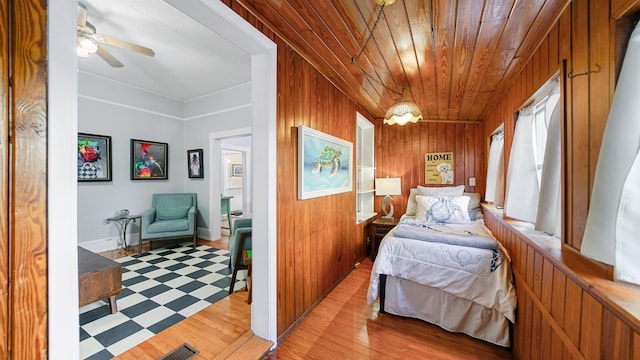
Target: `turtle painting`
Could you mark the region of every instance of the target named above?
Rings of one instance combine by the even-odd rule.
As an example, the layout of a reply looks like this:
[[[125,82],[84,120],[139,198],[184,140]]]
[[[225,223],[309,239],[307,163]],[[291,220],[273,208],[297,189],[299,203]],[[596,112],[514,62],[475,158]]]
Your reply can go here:
[[[316,173],[321,172],[323,168],[331,168],[329,175],[333,177],[341,167],[341,162],[340,158],[342,154],[342,152],[330,146],[325,146],[322,150],[313,164],[312,173]]]

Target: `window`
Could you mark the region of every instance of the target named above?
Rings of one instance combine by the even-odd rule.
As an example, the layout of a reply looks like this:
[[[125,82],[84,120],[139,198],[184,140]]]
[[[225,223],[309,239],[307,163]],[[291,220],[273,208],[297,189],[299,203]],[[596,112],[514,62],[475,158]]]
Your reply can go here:
[[[637,259],[640,254],[640,221],[640,148],[637,143],[640,138],[640,103],[637,96],[640,90],[640,25],[636,27],[631,36],[614,95],[603,138],[596,169],[590,204],[581,251],[583,255],[614,266],[615,279],[640,285],[640,263]]]
[[[535,229],[546,233],[560,235],[558,229],[561,216],[560,209],[560,179],[561,163],[559,94],[559,84],[557,76],[548,81],[537,91],[529,105],[522,108],[519,112],[515,127],[508,168],[504,209],[506,216],[535,224]]]

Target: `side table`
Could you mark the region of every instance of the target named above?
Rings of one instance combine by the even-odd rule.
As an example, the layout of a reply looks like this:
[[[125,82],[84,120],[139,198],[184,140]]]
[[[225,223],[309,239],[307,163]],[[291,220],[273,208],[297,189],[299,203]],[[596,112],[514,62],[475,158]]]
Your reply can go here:
[[[126,237],[126,231],[127,227],[130,222],[138,223],[139,227],[139,237],[138,241],[142,242],[141,241],[141,215],[123,215],[111,217],[106,219],[106,223],[108,224],[112,222],[116,223],[119,229],[119,241],[118,245],[124,249],[128,249],[131,244],[127,244]]]
[[[252,299],[252,281],[251,277],[252,273],[252,250],[243,250],[242,253],[244,264],[248,266],[248,270],[246,280],[246,285],[248,292],[248,298],[247,303],[251,305]]]
[[[372,222],[370,225],[371,230],[370,235],[371,240],[372,238],[371,259],[374,260],[377,254],[379,245],[381,241],[388,232],[394,227],[398,224],[398,220],[394,218],[388,218],[380,217]]]

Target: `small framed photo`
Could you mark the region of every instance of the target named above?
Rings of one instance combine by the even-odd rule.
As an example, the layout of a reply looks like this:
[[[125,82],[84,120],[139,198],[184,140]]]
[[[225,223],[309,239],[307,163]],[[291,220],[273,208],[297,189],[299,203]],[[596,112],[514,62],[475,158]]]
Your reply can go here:
[[[79,182],[112,181],[111,146],[111,137],[109,136],[81,133],[79,132],[77,142],[77,156],[78,162],[77,173]]]
[[[188,178],[203,178],[203,149],[195,149],[187,151],[188,169]]]
[[[164,143],[144,140],[131,139],[131,180],[168,180],[168,144]]]
[[[239,164],[232,164],[231,167],[231,175],[235,177],[242,177],[243,175],[243,165]]]

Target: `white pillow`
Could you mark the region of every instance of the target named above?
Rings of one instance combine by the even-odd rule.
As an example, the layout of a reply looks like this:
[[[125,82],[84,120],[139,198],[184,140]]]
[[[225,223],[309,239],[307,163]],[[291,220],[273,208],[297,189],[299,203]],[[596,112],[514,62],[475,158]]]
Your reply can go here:
[[[460,186],[438,187],[429,187],[417,186],[418,191],[420,195],[429,196],[460,196],[464,193],[465,185],[458,185]]]
[[[415,219],[420,222],[443,223],[463,223],[471,221],[469,217],[468,210],[469,196],[428,196],[416,195],[417,209]]]
[[[418,193],[418,189],[416,188],[411,188],[410,190],[410,194],[408,200],[405,212],[405,215],[410,216],[415,216],[416,214],[417,204],[415,198]]]
[[[468,210],[469,216],[471,220],[483,219],[483,214],[482,214],[480,202],[481,202],[481,195],[478,193],[468,193],[466,192],[462,195],[470,197],[468,206]]]
[[[405,212],[406,216],[415,216],[416,214],[417,204],[415,198],[416,195],[434,196],[459,196],[463,194],[464,190],[464,185],[458,185],[460,186],[432,187],[427,187],[419,186],[416,188],[411,188]]]

